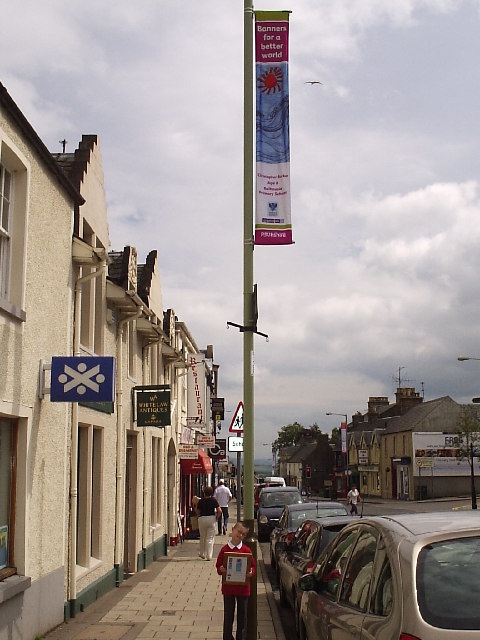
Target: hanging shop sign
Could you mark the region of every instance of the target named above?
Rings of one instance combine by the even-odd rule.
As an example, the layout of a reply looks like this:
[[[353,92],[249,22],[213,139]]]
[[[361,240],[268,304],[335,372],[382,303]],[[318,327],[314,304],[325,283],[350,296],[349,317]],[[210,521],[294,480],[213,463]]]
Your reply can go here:
[[[170,388],[166,388],[162,384],[161,386],[135,387],[134,390],[136,397],[136,418],[138,427],[145,427],[149,426],[156,427],[163,427],[171,425]]]
[[[53,356],[51,364],[51,381],[50,398],[52,402],[113,402],[115,390],[115,359],[110,356]]]

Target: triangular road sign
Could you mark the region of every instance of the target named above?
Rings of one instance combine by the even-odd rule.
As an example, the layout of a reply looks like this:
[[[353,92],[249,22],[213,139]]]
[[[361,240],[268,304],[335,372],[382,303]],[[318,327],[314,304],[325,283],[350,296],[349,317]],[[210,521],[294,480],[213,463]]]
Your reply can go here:
[[[229,432],[240,433],[238,432],[243,432],[244,427],[243,426],[243,421],[244,405],[242,401],[240,401],[235,412],[234,416],[230,425]]]

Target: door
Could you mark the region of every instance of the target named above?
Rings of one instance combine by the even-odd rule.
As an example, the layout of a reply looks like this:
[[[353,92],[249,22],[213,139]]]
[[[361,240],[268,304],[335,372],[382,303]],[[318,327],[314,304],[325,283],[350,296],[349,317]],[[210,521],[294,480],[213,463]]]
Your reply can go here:
[[[137,508],[137,440],[136,435],[127,435],[126,458],[125,487],[125,501],[124,542],[124,571],[127,573],[135,573],[137,568],[136,547],[136,537],[137,523],[136,518]]]

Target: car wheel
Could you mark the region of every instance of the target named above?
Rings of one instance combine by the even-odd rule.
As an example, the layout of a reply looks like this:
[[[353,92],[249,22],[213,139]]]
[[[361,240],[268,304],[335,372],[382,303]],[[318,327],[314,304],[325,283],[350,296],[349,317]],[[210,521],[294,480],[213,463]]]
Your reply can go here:
[[[285,589],[281,580],[280,578],[279,581],[279,590],[280,602],[280,606],[286,608],[288,605],[288,601],[286,595]]]

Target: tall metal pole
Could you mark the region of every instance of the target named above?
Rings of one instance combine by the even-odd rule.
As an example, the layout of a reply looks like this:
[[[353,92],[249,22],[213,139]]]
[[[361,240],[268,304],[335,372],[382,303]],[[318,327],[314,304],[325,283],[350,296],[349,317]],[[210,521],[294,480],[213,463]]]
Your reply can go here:
[[[254,250],[253,223],[254,181],[253,177],[254,147],[254,106],[253,73],[253,35],[254,13],[252,0],[244,0],[244,176],[244,234],[243,238],[244,244],[244,311],[243,324],[244,328],[243,377],[244,423],[244,479],[243,488],[244,510],[244,520],[250,531],[247,543],[257,559],[257,548],[254,527],[254,338],[253,328],[255,323],[254,316],[253,251]],[[257,586],[256,578],[251,580],[251,595],[249,602],[247,640],[257,640]]]

